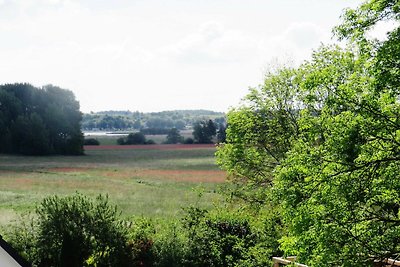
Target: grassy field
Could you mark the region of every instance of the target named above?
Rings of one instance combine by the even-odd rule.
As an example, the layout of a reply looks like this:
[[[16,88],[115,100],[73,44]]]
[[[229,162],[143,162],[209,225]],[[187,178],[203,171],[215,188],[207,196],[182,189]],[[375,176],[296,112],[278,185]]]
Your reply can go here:
[[[118,206],[124,216],[172,217],[179,216],[183,207],[194,204],[204,207],[211,207],[214,201],[218,201],[220,197],[216,191],[218,187],[225,179],[225,173],[216,166],[214,156],[215,148],[205,148],[162,150],[164,149],[87,150],[85,156],[52,156],[36,157],[0,155],[0,224],[8,223],[23,213],[34,210],[36,206],[44,197],[56,194],[61,195],[67,195],[77,192],[94,197],[99,194],[108,194],[110,201]],[[202,197],[197,197],[201,191]]]

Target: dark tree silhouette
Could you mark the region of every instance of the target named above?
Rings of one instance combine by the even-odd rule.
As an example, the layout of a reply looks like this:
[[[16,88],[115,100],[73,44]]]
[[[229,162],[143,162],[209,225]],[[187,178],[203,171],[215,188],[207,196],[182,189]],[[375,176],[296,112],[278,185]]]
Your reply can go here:
[[[57,154],[83,154],[83,136],[80,127],[82,115],[79,109],[79,104],[72,92],[55,86],[49,85],[39,88],[34,87],[29,84],[7,84],[0,86],[0,153],[16,153],[34,155]]]

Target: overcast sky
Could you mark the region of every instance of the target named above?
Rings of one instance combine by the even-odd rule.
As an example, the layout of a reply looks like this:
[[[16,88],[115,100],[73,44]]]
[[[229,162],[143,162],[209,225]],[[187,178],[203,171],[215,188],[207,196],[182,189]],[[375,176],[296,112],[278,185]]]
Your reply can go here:
[[[0,83],[28,82],[36,86],[51,84],[72,90],[80,102],[82,112],[106,110],[156,111],[178,109],[209,109],[217,111],[227,111],[229,107],[236,106],[247,93],[248,87],[256,86],[261,83],[266,69],[275,62],[300,61],[308,58],[321,42],[331,42],[331,28],[339,23],[339,17],[345,7],[357,7],[361,0],[121,0],[0,0]]]

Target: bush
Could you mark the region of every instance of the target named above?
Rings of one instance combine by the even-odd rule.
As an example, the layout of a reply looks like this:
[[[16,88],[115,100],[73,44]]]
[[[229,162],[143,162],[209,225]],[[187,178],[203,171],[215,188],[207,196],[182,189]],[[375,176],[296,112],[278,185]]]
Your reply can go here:
[[[138,133],[131,133],[126,137],[122,137],[117,139],[117,143],[120,145],[131,145],[142,144],[146,144],[146,138],[144,134],[140,132],[136,132]]]
[[[117,139],[117,144],[120,145],[125,145],[126,139],[125,137],[121,137]]]
[[[156,142],[154,140],[150,139],[148,140],[146,140],[145,144],[152,145],[156,144]]]
[[[1,227],[1,231],[4,239],[26,260],[31,263],[36,261],[37,255],[37,247],[36,249],[38,227],[37,226],[37,221],[33,215],[34,214],[29,213],[21,216],[16,224],[12,225],[7,225],[7,227]]]
[[[185,266],[213,266],[230,267],[228,266],[243,267],[270,266],[271,264],[270,258],[276,255],[280,255],[278,240],[281,235],[279,225],[274,217],[270,217],[259,214],[254,218],[247,212],[240,211],[218,210],[211,213],[205,210],[194,208],[188,208],[186,216],[183,221],[183,226],[187,234],[187,240],[185,246],[187,250],[185,258]]]
[[[186,231],[179,222],[171,221],[172,220],[161,223],[160,228],[156,233],[152,250],[152,254],[154,258],[154,266],[161,267],[168,267],[172,266],[177,267],[181,267],[185,266],[186,250],[187,237],[185,234]]]
[[[185,254],[184,246],[186,242],[185,237],[182,233],[184,231],[179,223],[169,220],[168,221],[160,220],[156,224],[151,220],[146,218],[142,218],[134,221],[129,234],[129,245],[134,256],[134,266],[171,267],[169,266],[180,267],[185,265],[183,265]]]
[[[72,267],[89,266],[132,266],[132,257],[127,246],[127,231],[122,221],[118,220],[118,213],[116,207],[110,206],[107,197],[98,196],[94,201],[79,194],[62,198],[56,196],[45,198],[36,210],[36,219],[33,219],[31,224],[22,224],[14,233],[15,238],[11,240],[12,244],[36,266],[68,266]]]
[[[100,143],[97,139],[93,138],[89,138],[84,140],[84,145],[89,145],[87,146],[96,145],[94,146],[100,145]]]
[[[153,241],[155,233],[155,227],[153,223],[148,219],[142,218],[137,220],[133,223],[129,233],[129,239],[128,243],[133,257],[133,262],[134,266],[152,266],[154,265],[153,245],[154,241]]]
[[[166,138],[166,144],[173,144],[182,143],[183,141],[183,137],[181,135],[179,130],[175,128],[173,128],[169,130]]]
[[[194,139],[189,137],[190,138],[186,138],[184,141],[184,144],[194,144]]]

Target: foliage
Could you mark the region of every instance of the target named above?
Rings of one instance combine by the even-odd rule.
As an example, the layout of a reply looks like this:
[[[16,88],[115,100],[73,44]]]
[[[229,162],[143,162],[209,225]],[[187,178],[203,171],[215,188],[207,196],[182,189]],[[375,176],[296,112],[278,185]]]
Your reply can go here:
[[[84,139],[84,145],[100,145],[100,143],[97,139],[93,138],[86,138],[88,139]]]
[[[12,243],[17,250],[22,251],[24,256],[35,266],[114,266],[132,266],[132,257],[127,247],[126,226],[119,219],[117,209],[109,204],[107,197],[98,196],[95,201],[79,194],[61,198],[57,196],[45,198],[36,210],[36,216],[14,229],[10,234]]]
[[[193,135],[195,143],[205,144],[208,143],[212,143],[213,138],[216,134],[216,127],[215,123],[211,120],[205,121],[204,119],[203,121],[199,121],[194,124],[193,129]]]
[[[117,140],[117,143],[120,145],[131,145],[146,144],[146,138],[144,134],[140,132],[135,132],[137,133],[131,133],[126,137],[122,137]]]
[[[180,133],[178,129],[174,128],[173,128],[171,129],[170,129],[167,135],[166,139],[166,143],[169,144],[174,144],[181,143],[183,142],[183,138]]]
[[[351,55],[335,51],[315,55],[314,61],[307,65],[307,73],[303,78],[303,87],[308,92],[309,107],[303,114],[301,122],[302,134],[289,153],[287,158],[278,171],[277,188],[286,211],[286,217],[292,236],[283,243],[289,249],[293,249],[313,265],[327,264],[331,265],[344,264],[355,266],[368,266],[371,259],[397,258],[400,248],[397,244],[400,237],[399,198],[400,183],[396,179],[400,172],[398,142],[400,125],[398,119],[400,107],[395,92],[387,87],[383,90],[376,90],[377,83],[373,83],[374,72],[367,68],[368,64],[362,57],[351,60]],[[327,96],[322,105],[315,100],[317,94]],[[319,116],[315,116],[313,110],[317,103],[320,107]]]
[[[184,139],[184,144],[194,144],[194,139],[189,137]]]
[[[80,124],[82,116],[79,110],[79,105],[71,91],[50,85],[39,88],[34,87],[28,84],[7,84],[0,86],[0,153],[16,153],[33,155],[56,154],[83,154],[83,136],[80,129]]]
[[[167,133],[171,130],[167,128],[143,128],[139,130],[141,131],[140,132],[146,135],[160,135],[169,134]]]
[[[1,228],[2,234],[4,238],[8,243],[12,245],[15,250],[27,261],[31,263],[35,261],[37,256],[37,248],[35,244],[37,243],[38,232],[37,221],[33,215],[28,213],[29,214],[24,214],[19,218],[17,222]]]
[[[335,47],[321,47],[309,62],[305,62],[295,70],[283,69],[271,75],[267,75],[265,84],[260,89],[251,91],[242,107],[231,111],[228,115],[227,141],[218,149],[218,163],[229,172],[243,198],[250,201],[258,200],[281,207],[283,220],[287,228],[287,235],[280,240],[286,253],[299,255],[300,261],[313,266],[370,266],[373,260],[382,261],[388,258],[397,258],[400,253],[399,241],[400,237],[400,184],[397,178],[400,173],[400,152],[399,148],[400,118],[398,57],[399,53],[399,27],[387,34],[387,40],[368,40],[368,31],[383,19],[399,20],[399,5],[397,1],[384,1],[370,0],[361,5],[357,10],[346,10],[343,24],[334,29],[340,38],[350,38],[351,42],[346,50]]]
[[[279,226],[273,218],[259,214],[253,214],[253,220],[250,216],[250,213],[237,210],[231,210],[223,208],[213,212],[208,211],[192,207],[187,208],[187,214],[184,218],[184,228],[187,232],[188,242],[185,246],[188,251],[185,260],[185,266],[219,266],[224,267],[235,266],[239,267],[262,266],[266,266],[270,265],[270,258],[274,255],[279,255],[277,238],[280,236]]]
[[[156,227],[156,233],[154,236],[154,244],[152,249],[154,264],[154,266],[161,267],[167,267],[172,266],[177,267],[181,267],[188,266],[184,264],[187,254],[187,250],[185,244],[188,242],[186,234],[185,236],[186,231],[180,222],[181,221],[170,220],[162,222],[158,222],[158,224]]]
[[[219,123],[224,122],[224,113],[205,110],[175,110],[173,111],[168,111],[147,113],[126,111],[106,111],[87,114],[83,115],[82,129],[89,130],[98,129],[103,130],[107,129],[114,130],[126,130],[133,129],[142,130],[151,129],[160,131],[164,129],[164,133],[144,133],[147,134],[166,134],[165,131],[175,127],[180,130],[191,127],[196,121],[208,119],[212,119]]]
[[[136,220],[131,227],[128,236],[128,245],[130,249],[133,256],[133,262],[134,266],[153,266],[155,260],[154,255],[152,249],[153,249],[154,237],[156,231],[153,223],[150,219],[141,218]]]
[[[220,124],[217,134],[217,139],[218,143],[222,143],[226,142],[226,127],[227,129],[226,125],[222,124]]]
[[[342,24],[338,26],[334,29],[337,36],[341,39],[349,38],[353,41],[366,42],[367,34],[376,24],[382,21],[393,20],[399,20],[400,16],[400,3],[395,0],[370,0],[366,1],[356,9],[346,9],[342,17]]]
[[[145,141],[145,144],[149,145],[153,145],[157,143],[153,140],[151,139],[149,139]]]
[[[231,193],[256,205],[268,201],[266,195],[272,184],[272,172],[285,156],[291,145],[291,141],[297,136],[299,131],[298,126],[299,113],[298,100],[298,86],[295,79],[297,71],[289,68],[285,68],[275,72],[271,72],[266,75],[264,84],[257,89],[252,89],[241,107],[231,110],[227,115],[227,121],[229,126],[226,131],[226,141],[219,146],[217,153],[217,163],[228,172],[230,179],[237,189]]]

